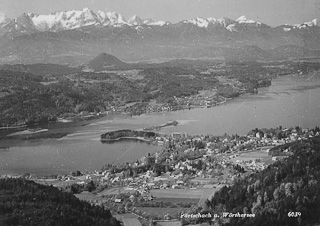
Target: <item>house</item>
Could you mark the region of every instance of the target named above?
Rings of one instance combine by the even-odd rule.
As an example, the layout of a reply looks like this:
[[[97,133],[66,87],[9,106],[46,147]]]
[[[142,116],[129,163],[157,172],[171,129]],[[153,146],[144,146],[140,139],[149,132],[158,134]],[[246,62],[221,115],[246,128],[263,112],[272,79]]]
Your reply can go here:
[[[129,199],[131,202],[135,202],[136,198],[134,195],[130,195]]]
[[[178,185],[183,185],[185,183],[181,180],[177,180],[176,183]]]
[[[155,185],[155,183],[147,183],[147,185],[149,188],[153,188]]]
[[[186,138],[187,137],[187,133],[183,132],[174,132],[170,135],[174,138]]]
[[[120,180],[120,178],[118,177],[114,177],[116,178],[112,179],[111,183],[112,181],[112,183],[117,182],[121,181]]]
[[[162,188],[164,189],[169,187],[167,183],[164,183],[164,184],[159,187]]]

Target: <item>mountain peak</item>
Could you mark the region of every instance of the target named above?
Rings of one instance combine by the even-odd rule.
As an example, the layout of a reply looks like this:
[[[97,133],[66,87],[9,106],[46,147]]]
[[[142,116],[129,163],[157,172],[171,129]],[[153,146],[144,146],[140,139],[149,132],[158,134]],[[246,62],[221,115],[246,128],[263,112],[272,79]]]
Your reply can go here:
[[[301,24],[296,24],[292,27],[295,28],[301,29],[304,28],[317,26],[318,22],[317,24],[317,19],[314,19],[308,22],[305,22]]]
[[[112,22],[110,23],[119,24],[127,24],[127,21],[126,20],[122,15],[115,12],[107,12],[106,15],[109,19]]]
[[[209,24],[208,20],[201,17],[196,17],[196,18],[189,20],[184,20],[183,23],[190,23],[195,25],[199,27],[203,27],[207,28]]]
[[[101,70],[109,68],[125,66],[127,65],[126,63],[120,60],[116,57],[110,54],[104,53],[100,53],[100,54],[88,63],[88,66],[93,69],[96,70]]]
[[[5,15],[4,14],[0,14],[0,24],[7,23],[9,23],[11,21],[10,18],[9,18]]]
[[[247,20],[246,16],[243,15],[241,16],[236,20],[237,22],[242,21],[246,21]]]
[[[244,16],[241,16],[235,21],[240,24],[246,23],[244,24],[254,24],[261,25],[261,23],[259,22],[257,22],[253,20],[248,20],[246,16],[242,15]]]
[[[317,26],[317,19],[314,19],[309,22],[308,22],[303,23],[309,26]]]
[[[134,25],[140,25],[144,24],[143,20],[139,17],[137,15],[133,15],[128,21],[129,24]]]

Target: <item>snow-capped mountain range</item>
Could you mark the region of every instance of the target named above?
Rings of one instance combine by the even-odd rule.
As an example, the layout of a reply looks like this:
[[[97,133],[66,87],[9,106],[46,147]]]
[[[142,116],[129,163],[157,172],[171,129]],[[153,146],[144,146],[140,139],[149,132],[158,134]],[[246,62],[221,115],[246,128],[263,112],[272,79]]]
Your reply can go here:
[[[14,19],[10,19],[4,15],[0,15],[0,29],[3,29],[2,34],[13,31],[23,33],[39,31],[50,31],[55,32],[63,30],[69,30],[89,26],[109,26],[113,27],[130,26],[139,26],[143,25],[152,26],[160,26],[171,25],[171,23],[166,21],[154,21],[151,19],[142,19],[136,15],[127,20],[120,14],[113,12],[104,12],[102,11],[94,12],[86,7],[82,10],[76,10],[60,12],[56,12],[46,15],[40,15],[32,13],[25,13]],[[238,26],[254,26],[259,27],[263,26],[267,27],[269,26],[257,21],[249,20],[244,16],[240,16],[236,21],[228,18],[212,18],[214,17],[204,18],[198,17],[193,19],[180,21],[178,24],[191,24],[203,28],[207,28],[210,26],[219,26],[224,28],[229,31],[238,31]],[[302,24],[294,25],[285,27],[284,30],[287,31],[298,28],[299,29],[313,26],[317,26],[317,19],[315,19],[310,22],[306,22]]]
[[[163,21],[158,21],[156,22],[152,20],[143,20],[136,15],[131,18],[127,20],[121,15],[115,12],[107,12],[99,11],[96,13],[86,7],[82,10],[76,10],[60,12],[56,12],[46,15],[40,15],[32,13],[25,13],[18,17],[14,19],[10,19],[4,15],[0,15],[0,28],[4,28],[7,27],[7,31],[19,31],[23,33],[29,31],[52,31],[54,32],[64,30],[69,30],[89,26],[111,26],[118,27],[126,25],[128,26],[149,25],[151,26],[154,25],[162,26],[170,23]]]
[[[25,13],[14,19],[10,19],[4,15],[0,15],[0,64],[7,63],[57,63],[78,65],[88,61],[100,53],[105,52],[116,56],[124,60],[131,61],[170,58],[199,58],[206,57],[219,59],[240,60],[277,60],[312,57],[320,57],[320,29],[316,19],[301,24],[289,25],[280,25],[275,27],[241,16],[237,19],[211,17],[207,18],[198,17],[181,21],[177,23],[172,23],[165,21],[155,21],[151,19],[143,19],[136,15],[128,19],[117,13],[100,11],[94,12],[86,7],[85,9],[51,13],[47,15],[40,15],[32,13]]]

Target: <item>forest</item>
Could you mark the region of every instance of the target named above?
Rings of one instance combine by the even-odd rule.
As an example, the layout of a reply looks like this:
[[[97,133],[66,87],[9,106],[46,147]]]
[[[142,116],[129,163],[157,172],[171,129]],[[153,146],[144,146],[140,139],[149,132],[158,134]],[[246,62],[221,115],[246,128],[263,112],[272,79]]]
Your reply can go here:
[[[23,179],[6,178],[4,179],[0,179],[0,225],[4,226],[15,225],[54,225],[64,226],[96,225],[120,226],[120,223],[111,215],[110,211],[98,206],[93,206],[87,202],[81,201],[73,195],[69,193],[61,191],[57,188],[50,186],[41,185],[29,180]]]
[[[273,225],[277,226],[288,225],[292,226],[297,225],[313,225],[320,222],[320,185],[319,181],[320,175],[320,138],[316,137],[311,139],[298,141],[291,143],[290,145],[286,144],[280,150],[290,149],[294,154],[286,159],[277,162],[271,165],[266,169],[260,172],[245,178],[239,178],[233,186],[226,186],[216,193],[212,199],[206,201],[205,211],[222,214],[223,212],[236,213],[251,213],[255,214],[255,218],[230,218],[226,219],[220,218],[214,220],[227,225],[257,225],[266,226]]]
[[[111,140],[120,138],[125,137],[147,137],[145,138],[155,137],[157,134],[153,132],[140,131],[128,130],[117,130],[119,131],[114,131],[108,132],[104,134],[101,135],[101,139],[109,139]]]
[[[12,71],[0,71],[0,127],[9,125],[22,124],[26,123],[31,124],[42,122],[56,121],[57,117],[60,117],[67,113],[77,114],[84,111],[89,112],[100,112],[105,110],[107,106],[117,105],[128,102],[136,101],[140,101],[146,98],[146,94],[141,92],[137,85],[127,80],[116,75],[100,74],[97,80],[91,79],[95,74],[91,75],[87,73],[80,73],[76,75],[59,77],[43,76],[29,73]]]

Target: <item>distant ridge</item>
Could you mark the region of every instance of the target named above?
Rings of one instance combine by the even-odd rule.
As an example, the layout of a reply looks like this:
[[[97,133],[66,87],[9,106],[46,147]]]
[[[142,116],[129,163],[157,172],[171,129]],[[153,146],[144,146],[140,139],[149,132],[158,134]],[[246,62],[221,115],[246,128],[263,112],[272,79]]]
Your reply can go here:
[[[128,66],[128,64],[120,60],[116,57],[110,54],[104,53],[100,53],[100,54],[88,63],[88,65],[90,69],[99,70],[122,67],[127,66]]]
[[[291,25],[286,24],[273,27],[261,22],[242,16],[235,20],[229,18],[199,17],[174,23],[141,18],[135,15],[128,20],[116,12],[94,12],[87,8],[81,10],[73,10],[42,15],[31,13],[25,13],[15,19],[11,19],[0,15],[0,64],[61,64],[75,66],[86,64],[100,53],[104,52],[116,56],[125,61],[135,62],[181,58],[204,58],[225,59],[229,61],[250,61],[254,60],[267,61],[309,58],[318,58],[320,49],[320,27],[317,19],[299,24]],[[100,69],[120,66],[123,68],[124,63],[102,55],[103,60],[97,59],[92,62],[93,68]],[[132,68],[132,63],[127,65]]]

